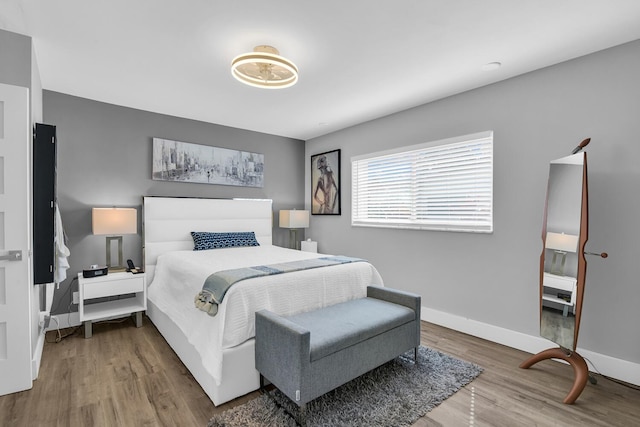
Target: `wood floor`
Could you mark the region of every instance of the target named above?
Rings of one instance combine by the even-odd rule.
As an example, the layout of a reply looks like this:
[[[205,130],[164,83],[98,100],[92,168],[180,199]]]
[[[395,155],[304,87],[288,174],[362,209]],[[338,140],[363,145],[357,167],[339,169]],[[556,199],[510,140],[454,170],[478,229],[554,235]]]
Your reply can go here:
[[[213,414],[245,402],[256,396],[255,392],[219,407],[214,406],[146,316],[142,328],[135,328],[132,321],[95,324],[92,339],[84,339],[79,331],[57,343],[49,342],[45,344],[40,373],[31,390],[0,397],[0,426],[205,426]],[[482,366],[485,370],[478,378],[416,422],[416,426],[640,426],[640,391],[618,384],[599,376],[597,385],[589,384],[573,406],[561,403],[573,383],[572,367],[553,361],[544,361],[527,370],[518,369],[518,365],[528,357],[526,353],[423,322],[422,344]],[[46,339],[53,342],[56,334],[49,332]]]

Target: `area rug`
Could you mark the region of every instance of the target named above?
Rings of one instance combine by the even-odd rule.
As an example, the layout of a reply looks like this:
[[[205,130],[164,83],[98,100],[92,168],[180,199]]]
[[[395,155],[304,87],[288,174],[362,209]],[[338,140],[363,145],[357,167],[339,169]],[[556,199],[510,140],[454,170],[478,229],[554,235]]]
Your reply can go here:
[[[370,427],[409,426],[474,379],[482,372],[482,368],[474,364],[460,360],[429,348],[420,346],[417,365],[413,360],[413,350],[332,391],[307,404],[307,426],[365,426]],[[297,406],[277,390],[272,390],[269,397],[265,394],[244,404],[223,412],[211,418],[207,427],[253,427],[264,426],[293,427],[297,425],[295,419],[286,412],[297,414]]]

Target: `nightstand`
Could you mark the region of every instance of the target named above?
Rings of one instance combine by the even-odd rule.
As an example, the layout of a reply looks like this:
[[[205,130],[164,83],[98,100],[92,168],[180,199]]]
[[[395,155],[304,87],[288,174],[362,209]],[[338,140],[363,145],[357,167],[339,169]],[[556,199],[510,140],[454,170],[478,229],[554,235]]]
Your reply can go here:
[[[82,273],[78,273],[79,293],[79,302],[78,309],[80,322],[84,323],[85,338],[90,338],[92,334],[92,321],[125,316],[136,313],[136,327],[142,327],[142,312],[146,310],[146,278],[144,273],[136,274],[125,272],[119,272],[93,278],[83,278]],[[91,303],[86,302],[96,299],[105,300],[103,301]]]
[[[317,253],[317,242],[315,241],[307,240],[305,241],[301,241],[301,251],[312,252]]]
[[[554,303],[550,306],[553,308],[553,304],[560,305],[563,309],[563,317],[567,317],[570,309],[575,316],[577,285],[577,279],[573,277],[561,276],[545,272],[543,276],[543,305],[547,302]]]

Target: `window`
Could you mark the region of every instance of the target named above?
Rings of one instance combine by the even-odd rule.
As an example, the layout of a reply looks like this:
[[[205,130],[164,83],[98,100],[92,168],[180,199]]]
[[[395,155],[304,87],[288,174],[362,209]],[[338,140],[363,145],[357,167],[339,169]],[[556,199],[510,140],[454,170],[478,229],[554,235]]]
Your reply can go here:
[[[492,209],[493,171],[493,132],[489,131],[360,156],[352,157],[352,226],[359,226],[477,232],[489,233],[493,231]]]

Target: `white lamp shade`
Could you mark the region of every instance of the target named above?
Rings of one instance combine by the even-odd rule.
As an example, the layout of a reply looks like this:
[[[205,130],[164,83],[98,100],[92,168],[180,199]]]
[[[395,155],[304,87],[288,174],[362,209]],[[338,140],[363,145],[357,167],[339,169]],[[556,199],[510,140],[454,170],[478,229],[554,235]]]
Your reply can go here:
[[[565,252],[576,252],[578,243],[578,236],[561,233],[548,232],[546,238],[546,248]]]
[[[133,234],[137,233],[137,212],[135,208],[92,208],[92,231],[94,235],[114,235]]]
[[[304,228],[309,228],[309,211],[305,210],[280,210],[279,215],[279,226],[282,228],[289,228],[293,229]]]

